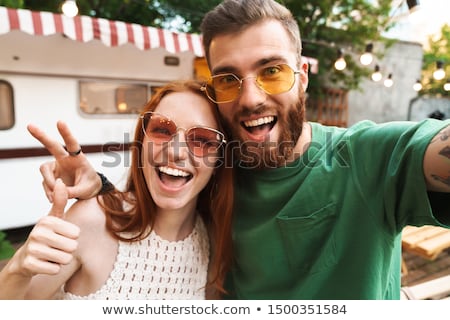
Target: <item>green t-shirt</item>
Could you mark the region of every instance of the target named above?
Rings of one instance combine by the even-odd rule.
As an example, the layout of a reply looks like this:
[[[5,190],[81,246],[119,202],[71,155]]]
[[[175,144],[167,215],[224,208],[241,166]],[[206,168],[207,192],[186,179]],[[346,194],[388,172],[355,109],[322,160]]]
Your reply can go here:
[[[401,230],[406,225],[450,225],[450,194],[442,194],[439,201],[440,211],[432,210],[426,190],[422,165],[424,152],[432,137],[449,123],[430,119],[417,124],[408,122],[394,122],[378,125],[366,120],[347,129],[323,126],[312,122],[312,142],[305,154],[287,167],[259,171],[240,168],[236,170],[237,182],[233,236],[235,264],[227,283],[231,298],[244,299],[399,299],[401,282]]]

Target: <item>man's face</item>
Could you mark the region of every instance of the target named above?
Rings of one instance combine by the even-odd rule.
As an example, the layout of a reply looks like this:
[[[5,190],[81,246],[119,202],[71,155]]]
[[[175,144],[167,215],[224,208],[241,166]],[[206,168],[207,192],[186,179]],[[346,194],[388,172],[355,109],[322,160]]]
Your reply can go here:
[[[219,110],[225,126],[232,138],[234,143],[235,154],[243,165],[256,168],[278,167],[284,165],[288,159],[292,159],[292,154],[299,151],[295,147],[302,130],[304,111],[304,91],[307,86],[307,65],[303,63],[298,71],[298,55],[286,31],[280,23],[271,19],[250,27],[239,33],[223,35],[213,38],[210,46],[209,59],[212,74],[233,73],[240,79],[246,78],[241,85],[240,95],[233,101],[225,103],[219,103]],[[280,64],[288,64],[293,70],[301,72],[295,75],[295,82],[289,91],[278,94],[267,94],[257,85],[255,77],[264,69]]]

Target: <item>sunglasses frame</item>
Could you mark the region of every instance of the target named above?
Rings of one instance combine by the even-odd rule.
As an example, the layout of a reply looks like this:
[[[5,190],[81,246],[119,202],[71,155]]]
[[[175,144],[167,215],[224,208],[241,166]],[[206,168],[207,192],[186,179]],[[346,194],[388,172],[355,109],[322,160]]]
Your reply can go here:
[[[225,136],[222,132],[216,129],[205,126],[193,126],[189,128],[184,128],[177,125],[173,120],[166,116],[157,112],[152,111],[148,111],[140,115],[141,123],[141,127],[145,136],[154,143],[158,144],[162,144],[169,143],[177,134],[179,130],[183,130],[185,134],[187,146],[191,154],[198,157],[204,157],[208,156],[208,153],[200,155],[195,153],[193,147],[191,147],[191,140],[188,140],[189,132],[194,129],[204,129],[212,132],[216,134],[221,139],[214,141],[218,143],[215,152],[219,150],[221,146],[227,143]],[[148,134],[146,130],[151,118],[154,115],[160,117],[166,120],[174,125],[176,129],[174,133],[170,137],[167,141],[157,141]]]
[[[237,99],[240,95],[242,90],[242,84],[244,80],[251,78],[255,78],[255,81],[260,89],[264,91],[267,94],[271,95],[275,94],[279,94],[287,92],[292,89],[294,85],[296,80],[294,75],[300,74],[300,71],[296,71],[287,64],[275,64],[277,65],[268,66],[261,69],[257,74],[257,76],[249,76],[240,78],[233,73],[223,73],[212,76],[206,81],[200,89],[205,92],[206,96],[215,103],[227,103],[232,102]],[[289,88],[283,91],[276,93],[270,93],[257,81],[261,71],[270,68],[277,67],[281,66],[286,67],[292,71],[293,79],[292,83]],[[220,76],[233,76],[239,83],[238,89],[238,93],[236,97],[230,100],[218,101],[214,97],[210,95],[209,87],[213,92],[216,89],[210,84],[214,81],[212,80]]]

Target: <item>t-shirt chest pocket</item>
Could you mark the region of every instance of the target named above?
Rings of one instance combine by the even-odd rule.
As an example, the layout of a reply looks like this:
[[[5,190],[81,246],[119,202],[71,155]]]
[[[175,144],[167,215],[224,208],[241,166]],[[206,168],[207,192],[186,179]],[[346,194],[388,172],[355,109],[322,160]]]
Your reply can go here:
[[[285,250],[290,266],[293,271],[299,271],[307,273],[316,273],[329,268],[336,264],[335,239],[333,226],[335,225],[337,216],[334,203],[331,203],[326,206],[309,214],[299,217],[285,217],[281,211],[277,220]],[[290,212],[296,211],[290,208]]]

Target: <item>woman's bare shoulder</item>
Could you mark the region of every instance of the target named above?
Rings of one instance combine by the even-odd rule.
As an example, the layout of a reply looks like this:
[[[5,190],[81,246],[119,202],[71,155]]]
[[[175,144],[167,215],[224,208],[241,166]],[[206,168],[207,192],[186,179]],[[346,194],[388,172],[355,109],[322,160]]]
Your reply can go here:
[[[104,212],[102,208],[99,204],[96,197],[86,200],[78,200],[74,202],[66,212],[65,219],[77,225],[82,229],[86,227],[92,228],[93,227],[99,228],[105,226],[105,216]]]

